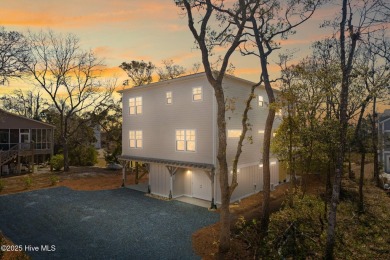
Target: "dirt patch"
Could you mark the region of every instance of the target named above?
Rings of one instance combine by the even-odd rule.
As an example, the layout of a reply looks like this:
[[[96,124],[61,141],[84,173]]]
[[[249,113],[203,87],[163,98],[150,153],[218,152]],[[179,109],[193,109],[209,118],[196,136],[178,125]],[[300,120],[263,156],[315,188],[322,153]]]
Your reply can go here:
[[[0,195],[27,191],[58,186],[65,186],[75,190],[99,190],[120,188],[122,185],[122,170],[110,170],[98,167],[71,167],[70,172],[65,172],[61,171],[57,172],[50,172],[49,169],[39,169],[36,173],[3,178],[1,179],[3,187],[3,191],[0,191]],[[126,185],[135,184],[135,175],[127,173]],[[138,181],[141,183],[147,181],[149,177],[145,176]]]

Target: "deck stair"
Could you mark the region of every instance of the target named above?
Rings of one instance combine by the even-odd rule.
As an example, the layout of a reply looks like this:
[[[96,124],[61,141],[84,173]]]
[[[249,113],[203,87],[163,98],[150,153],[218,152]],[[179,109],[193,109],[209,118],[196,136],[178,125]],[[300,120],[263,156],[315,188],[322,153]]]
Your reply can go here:
[[[0,166],[1,166],[11,161],[12,160],[17,158],[19,151],[19,146],[18,144],[14,146],[9,150],[4,151],[0,151]]]

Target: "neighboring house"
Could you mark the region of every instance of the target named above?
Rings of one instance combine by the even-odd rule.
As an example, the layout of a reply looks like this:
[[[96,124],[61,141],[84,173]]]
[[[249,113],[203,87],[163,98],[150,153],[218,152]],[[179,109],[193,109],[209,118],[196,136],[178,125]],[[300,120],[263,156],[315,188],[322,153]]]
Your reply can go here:
[[[379,160],[381,164],[383,167],[384,172],[389,173],[390,173],[390,110],[385,110],[384,113],[379,116],[379,124],[378,128],[379,134],[379,150],[380,148],[379,156]]]
[[[148,164],[149,174],[149,188],[151,193],[165,197],[174,197],[187,196],[210,201],[214,207],[214,202],[221,203],[221,198],[219,184],[217,153],[218,140],[217,131],[217,112],[216,101],[213,89],[207,80],[205,72],[119,91],[123,96],[122,155],[119,159],[123,162],[136,161]],[[247,133],[238,167],[238,186],[232,196],[232,202],[262,190],[263,186],[262,167],[262,143],[266,118],[268,113],[267,105],[268,101],[264,87],[260,87],[255,91],[256,97],[252,102],[252,108],[249,112],[249,120],[251,130]],[[255,83],[226,74],[223,85],[228,105],[226,113],[226,129],[228,146],[227,151],[227,160],[230,172],[241,130],[241,122],[246,100],[250,93],[250,88]],[[279,179],[279,163],[275,157],[271,161],[271,188],[279,184],[284,179]],[[280,123],[280,116],[276,116],[274,128]]]
[[[38,162],[45,162],[53,153],[53,136],[54,126],[49,124],[10,113],[0,109],[0,158],[1,174],[18,173],[27,165],[31,168],[30,166]]]
[[[101,129],[100,125],[95,125],[93,128],[94,136],[96,140],[94,144],[93,144],[95,149],[101,149],[102,147]]]

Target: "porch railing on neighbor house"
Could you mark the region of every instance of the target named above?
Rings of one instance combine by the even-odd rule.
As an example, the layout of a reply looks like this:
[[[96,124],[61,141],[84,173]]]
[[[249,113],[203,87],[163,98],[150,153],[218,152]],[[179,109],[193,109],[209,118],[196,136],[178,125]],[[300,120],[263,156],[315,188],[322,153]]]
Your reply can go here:
[[[5,164],[14,159],[20,154],[24,154],[32,152],[34,149],[35,151],[35,144],[33,143],[18,143],[13,146],[8,150],[0,150],[0,166]]]
[[[4,163],[5,164],[14,159],[18,156],[19,150],[19,144],[17,144],[13,146],[8,150],[2,151],[0,151],[0,165],[1,167]]]

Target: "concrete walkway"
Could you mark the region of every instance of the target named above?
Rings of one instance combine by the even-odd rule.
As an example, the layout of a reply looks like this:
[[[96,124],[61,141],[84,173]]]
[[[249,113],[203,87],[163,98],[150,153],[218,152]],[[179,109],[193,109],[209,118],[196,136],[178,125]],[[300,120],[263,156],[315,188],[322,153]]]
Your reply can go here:
[[[63,187],[54,188],[10,195],[0,196],[0,230],[17,245],[21,245],[33,259],[182,259],[200,259],[193,252],[191,244],[191,234],[200,228],[218,222],[218,214],[208,211],[204,208],[177,201],[163,201],[148,197],[140,192],[129,189],[123,189],[99,191],[76,191]]]

